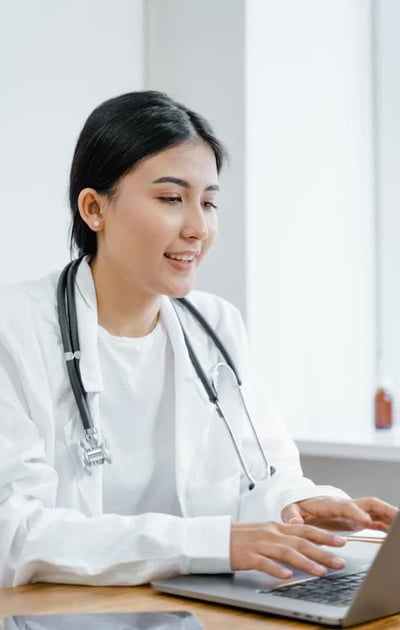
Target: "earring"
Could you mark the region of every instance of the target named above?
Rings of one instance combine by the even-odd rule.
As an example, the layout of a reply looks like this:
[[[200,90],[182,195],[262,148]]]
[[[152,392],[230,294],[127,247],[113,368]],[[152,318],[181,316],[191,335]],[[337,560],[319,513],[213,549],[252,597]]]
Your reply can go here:
[[[96,219],[96,220],[93,221],[93,227],[96,228],[100,226],[100,221]]]

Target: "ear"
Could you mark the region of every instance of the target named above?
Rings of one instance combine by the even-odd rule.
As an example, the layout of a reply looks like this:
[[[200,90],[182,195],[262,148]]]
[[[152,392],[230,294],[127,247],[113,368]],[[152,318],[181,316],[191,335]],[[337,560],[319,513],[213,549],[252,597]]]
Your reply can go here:
[[[85,188],[80,191],[78,198],[78,207],[81,218],[88,226],[92,230],[96,232],[102,231],[104,224],[104,219],[102,209],[104,207],[105,203],[104,195],[100,195],[97,191],[91,188]]]

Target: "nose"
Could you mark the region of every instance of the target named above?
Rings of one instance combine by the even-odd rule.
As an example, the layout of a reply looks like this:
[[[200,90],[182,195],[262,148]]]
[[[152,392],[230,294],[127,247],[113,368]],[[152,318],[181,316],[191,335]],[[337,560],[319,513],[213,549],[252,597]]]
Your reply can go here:
[[[200,203],[194,203],[187,207],[186,209],[184,226],[182,232],[184,238],[189,239],[202,240],[202,241],[206,240],[209,234],[209,227],[206,213]]]

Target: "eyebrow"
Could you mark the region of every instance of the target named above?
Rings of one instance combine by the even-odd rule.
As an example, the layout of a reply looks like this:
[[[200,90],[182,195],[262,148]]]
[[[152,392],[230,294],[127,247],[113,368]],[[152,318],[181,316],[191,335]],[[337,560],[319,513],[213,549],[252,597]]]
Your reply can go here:
[[[172,176],[164,176],[152,181],[153,184],[169,183],[173,183],[182,187],[189,189],[192,187],[189,182],[180,178]],[[215,184],[216,185],[211,185],[205,188],[205,191],[219,191],[219,186]]]

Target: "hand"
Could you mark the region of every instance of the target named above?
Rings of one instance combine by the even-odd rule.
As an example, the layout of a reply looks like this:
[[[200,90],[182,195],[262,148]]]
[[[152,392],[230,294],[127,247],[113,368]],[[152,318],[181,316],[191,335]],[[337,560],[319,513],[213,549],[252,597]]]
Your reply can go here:
[[[345,543],[345,539],[326,531],[307,525],[300,525],[270,522],[264,523],[234,523],[231,528],[230,557],[232,570],[244,570],[253,569],[261,571],[281,579],[286,579],[292,577],[292,571],[286,567],[282,567],[279,562],[316,576],[323,576],[326,572],[326,567],[338,569],[343,567],[345,563],[342,559],[335,556],[319,545],[342,547]]]
[[[345,499],[332,497],[316,497],[297,502],[286,506],[282,511],[282,520],[287,523],[294,524],[307,524],[333,530],[340,530],[357,531],[364,528],[387,531],[398,510],[393,506],[376,498]]]

